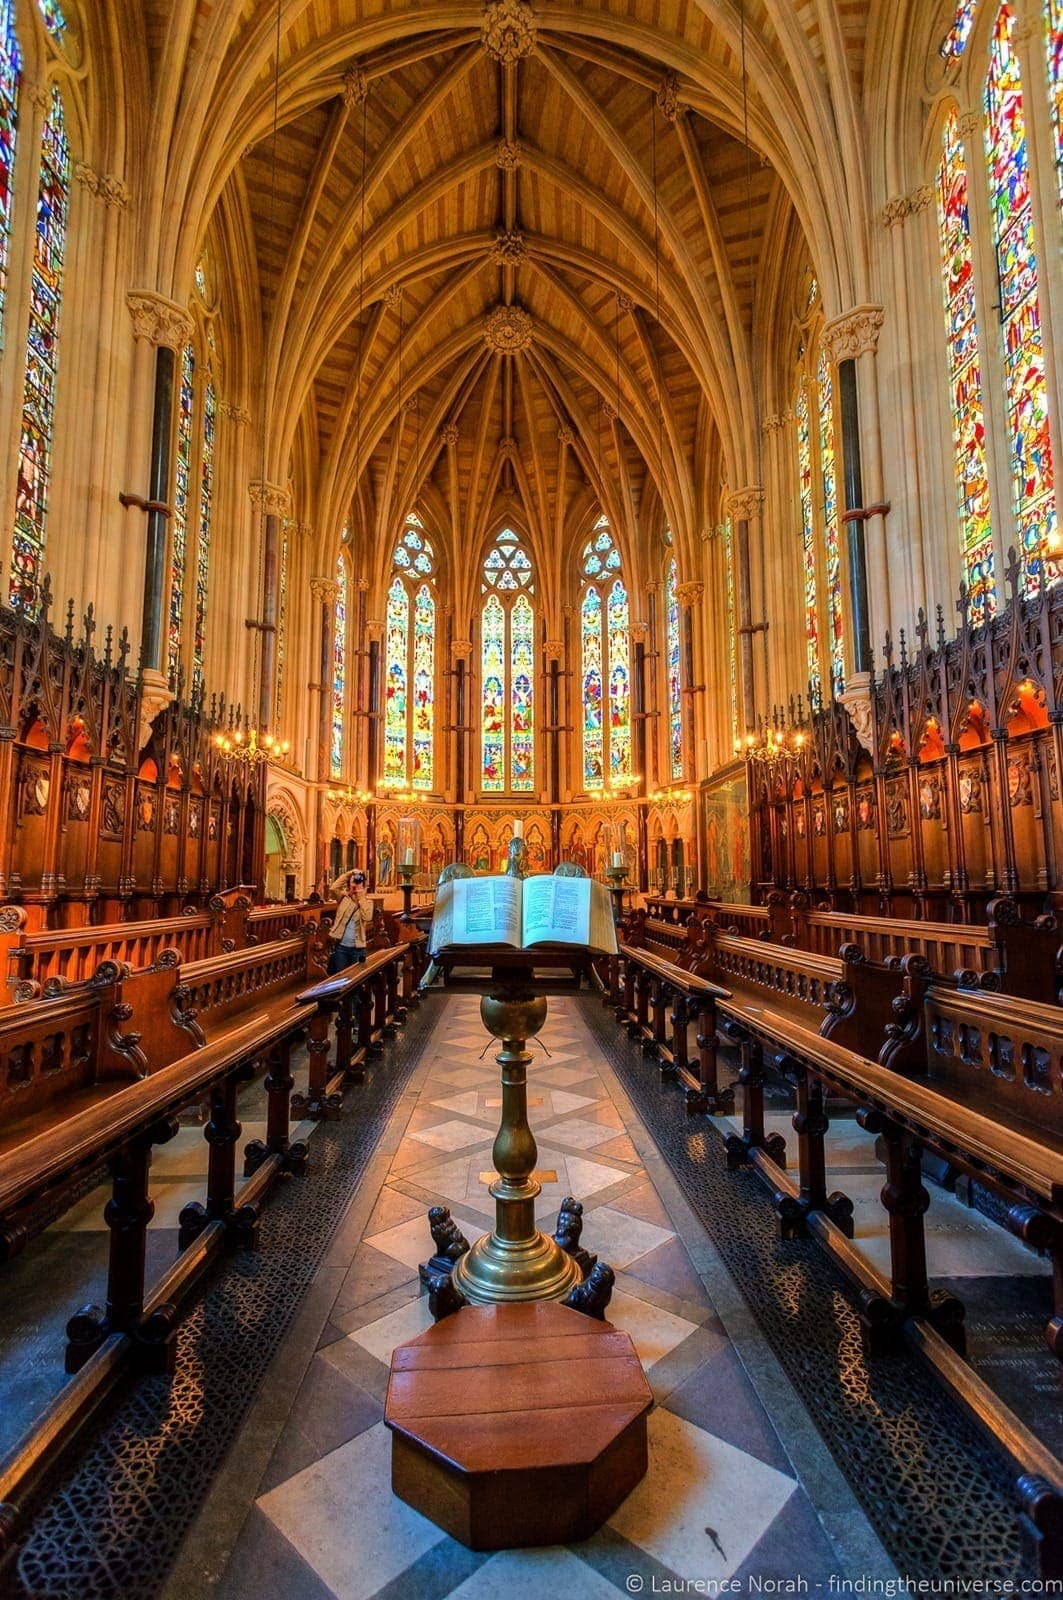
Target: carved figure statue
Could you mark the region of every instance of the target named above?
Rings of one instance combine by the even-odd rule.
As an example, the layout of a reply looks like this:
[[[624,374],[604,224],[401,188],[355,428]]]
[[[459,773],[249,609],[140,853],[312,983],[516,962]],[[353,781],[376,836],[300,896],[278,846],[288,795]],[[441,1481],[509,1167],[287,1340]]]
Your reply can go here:
[[[553,1238],[556,1244],[579,1265],[583,1279],[587,1278],[597,1262],[597,1258],[581,1248],[580,1243],[583,1225],[583,1204],[572,1197],[565,1197],[562,1201]]]
[[[615,1282],[615,1274],[609,1266],[599,1262],[594,1266],[586,1280],[572,1289],[566,1299],[564,1304],[598,1320],[604,1320]]]
[[[452,1264],[470,1249],[469,1242],[452,1218],[448,1207],[434,1206],[429,1210],[428,1218],[432,1239],[436,1248],[435,1257],[443,1258]]]

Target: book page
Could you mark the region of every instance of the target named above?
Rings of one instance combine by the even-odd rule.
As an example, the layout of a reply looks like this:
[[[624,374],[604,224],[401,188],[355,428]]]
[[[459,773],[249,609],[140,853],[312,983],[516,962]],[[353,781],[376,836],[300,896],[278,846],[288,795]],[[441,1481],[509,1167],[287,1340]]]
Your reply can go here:
[[[428,949],[430,955],[434,955],[446,946],[453,943],[453,894],[454,882],[450,882],[437,886],[433,910],[433,919],[429,935]]]
[[[602,883],[595,881],[591,883],[589,917],[590,924],[588,942],[590,948],[608,954],[616,954],[618,949],[612,899],[609,889]]]
[[[521,944],[522,885],[520,880],[504,876],[454,880],[452,943],[456,945],[481,944],[507,944],[517,947]]]
[[[526,947],[541,942],[551,942],[587,945],[590,933],[590,880],[541,875],[524,880],[523,942]]]

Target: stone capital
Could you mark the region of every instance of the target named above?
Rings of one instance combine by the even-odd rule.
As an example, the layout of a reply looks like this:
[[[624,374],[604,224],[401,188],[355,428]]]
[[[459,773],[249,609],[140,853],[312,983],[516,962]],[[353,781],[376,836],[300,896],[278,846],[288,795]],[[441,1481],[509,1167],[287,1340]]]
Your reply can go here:
[[[454,423],[447,423],[440,429],[440,436],[444,444],[451,446],[455,446],[459,443],[460,433],[458,425]]]
[[[764,502],[764,490],[758,487],[748,487],[732,492],[727,499],[727,512],[732,520],[738,522],[756,520],[762,515]]]
[[[679,84],[678,79],[674,73],[669,72],[664,76],[656,93],[656,104],[665,120],[670,123],[675,123],[679,109]]]
[[[564,639],[547,639],[544,643],[544,654],[547,661],[554,660],[563,663],[565,651]]]
[[[650,597],[655,597],[659,595],[663,586],[659,580],[651,580],[645,584],[645,593]]]
[[[648,624],[643,621],[635,621],[630,624],[630,637],[632,643],[645,643],[648,638]]]
[[[366,623],[366,627],[367,637],[371,640],[378,640],[382,638],[385,630],[385,621],[381,618],[367,618]]]
[[[76,182],[94,196],[102,200],[107,205],[117,209],[126,209],[130,202],[131,196],[125,181],[115,175],[98,173],[86,163],[79,162],[74,165],[74,176]]]
[[[289,491],[278,485],[254,479],[249,485],[249,493],[253,506],[268,516],[283,517],[289,507]]]
[[[528,0],[488,0],[483,12],[481,28],[481,42],[484,49],[492,59],[505,66],[512,65],[532,52],[536,46],[537,24],[535,14]]]
[[[833,320],[824,327],[822,338],[825,346],[836,363],[876,352],[879,335],[884,319],[884,307],[877,305],[861,305]]]
[[[471,639],[453,639],[450,646],[452,657],[456,660],[468,660],[473,654],[473,644]]]
[[[355,580],[355,588],[360,592],[368,591],[369,587],[369,580],[363,575],[359,575]]]
[[[676,598],[682,606],[694,606],[704,597],[704,583],[699,581],[688,581],[676,585]]]
[[[249,426],[251,421],[251,414],[248,408],[239,405],[233,402],[224,399],[219,402],[219,410],[221,415],[238,426]]]
[[[793,414],[788,410],[781,413],[770,415],[762,420],[762,432],[767,435],[777,434],[785,429],[793,419]]]
[[[313,598],[323,605],[331,606],[335,604],[339,594],[339,585],[334,579],[322,576],[315,576],[310,578],[310,588]]]
[[[126,302],[132,320],[134,337],[137,341],[145,340],[153,345],[179,349],[189,342],[193,332],[193,320],[186,308],[158,293],[146,290],[127,292]]]

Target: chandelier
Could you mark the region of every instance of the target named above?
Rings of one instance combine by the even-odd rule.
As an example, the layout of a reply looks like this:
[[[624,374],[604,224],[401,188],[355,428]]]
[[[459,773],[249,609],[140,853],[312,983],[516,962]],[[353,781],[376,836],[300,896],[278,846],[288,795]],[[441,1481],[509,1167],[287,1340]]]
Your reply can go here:
[[[274,734],[252,727],[246,732],[238,724],[234,729],[214,735],[214,743],[222,754],[250,766],[256,766],[264,762],[284,760],[289,755],[290,743],[286,740],[279,740]]]
[[[349,784],[344,787],[332,787],[327,790],[326,797],[330,803],[350,806],[356,804],[362,806],[368,805],[373,798],[371,792],[355,788]]]
[[[758,732],[747,734],[744,740],[735,740],[735,754],[762,765],[771,765],[786,758],[793,758],[800,754],[806,742],[806,733],[802,727],[790,728],[777,710],[771,720],[758,719]]]
[[[680,787],[672,787],[665,789],[658,789],[649,793],[647,797],[648,801],[655,804],[682,804],[689,803],[693,797],[692,792],[688,789]]]

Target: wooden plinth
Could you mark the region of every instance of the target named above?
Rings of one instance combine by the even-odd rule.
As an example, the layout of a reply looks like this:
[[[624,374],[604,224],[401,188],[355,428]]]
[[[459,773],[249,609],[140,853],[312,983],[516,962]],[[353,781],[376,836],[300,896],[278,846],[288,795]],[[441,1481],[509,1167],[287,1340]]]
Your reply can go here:
[[[641,1480],[647,1469],[646,1417],[652,1405],[652,1392],[627,1334],[552,1301],[463,1308],[393,1352],[385,1414],[392,1436],[392,1488],[397,1495],[458,1540],[477,1551],[576,1542],[592,1534]]]

